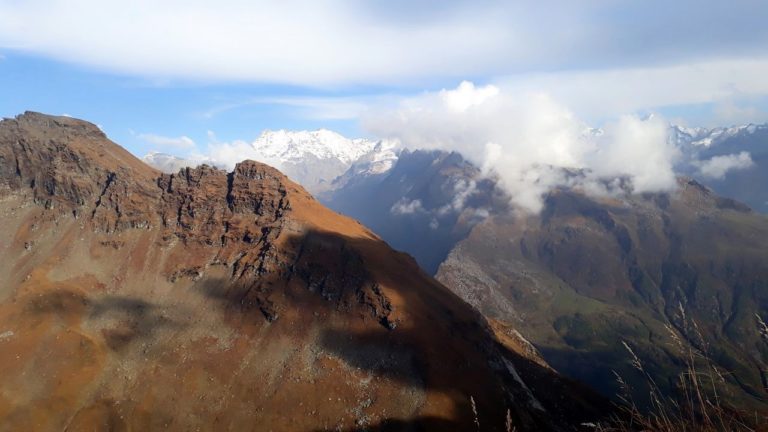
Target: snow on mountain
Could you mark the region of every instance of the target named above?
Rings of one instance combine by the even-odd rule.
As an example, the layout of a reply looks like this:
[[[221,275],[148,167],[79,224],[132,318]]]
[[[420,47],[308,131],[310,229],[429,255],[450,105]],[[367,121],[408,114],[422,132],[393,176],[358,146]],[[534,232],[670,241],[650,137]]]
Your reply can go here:
[[[351,139],[329,130],[322,129],[315,131],[264,131],[252,144],[255,158],[276,167],[313,193],[322,193],[334,188],[334,180],[348,172],[353,166],[360,167],[356,171],[373,173],[387,171],[396,159],[395,144],[387,141],[376,141],[364,139]]]
[[[272,131],[264,131],[252,144],[255,151],[266,160],[270,160],[280,164],[288,162],[297,162],[309,156],[322,160],[335,159],[344,164],[350,165],[361,157],[374,149],[376,142],[364,139],[350,139],[330,130],[321,129],[314,131],[288,131],[284,130]]]
[[[352,139],[326,129],[312,131],[265,130],[255,141],[229,144],[226,152],[220,150],[222,145],[209,147],[209,154],[191,159],[185,159],[159,152],[148,153],[143,159],[148,164],[166,172],[175,172],[186,166],[194,166],[205,163],[225,169],[244,159],[252,159],[269,164],[279,169],[313,193],[320,196],[353,183],[373,181],[389,171],[396,163],[400,154],[401,144],[393,140]],[[673,125],[669,129],[669,140],[680,149],[682,157],[675,168],[681,174],[699,176],[704,166],[731,161],[753,160],[755,153],[765,153],[764,135],[768,134],[768,124],[760,125],[749,124],[741,126],[710,128],[695,128]],[[588,140],[601,135],[603,131],[598,128],[585,128],[582,132],[582,138]],[[726,166],[728,173],[753,165],[744,163],[732,164]],[[755,164],[761,164],[757,158]]]
[[[398,160],[400,148],[400,142],[389,140],[383,140],[378,142],[372,151],[360,158],[356,164],[366,164],[363,173],[370,175],[381,174],[390,170]]]
[[[388,140],[383,140],[378,142],[372,150],[362,156],[351,166],[349,171],[353,172],[357,175],[369,176],[381,174],[390,170],[398,160],[399,150],[399,142]]]
[[[236,145],[218,143],[209,149],[209,156],[186,159],[153,151],[142,158],[148,164],[165,172],[175,172],[186,166],[194,166],[204,163],[222,168],[228,168],[244,159],[251,159],[268,164],[277,168],[311,192],[317,194],[332,189],[334,180],[343,175],[354,166],[354,172],[361,175],[371,175],[388,171],[397,159],[397,143],[393,141],[379,141],[364,139],[351,139],[329,130],[322,129],[314,131],[267,130],[251,143],[237,142]]]
[[[679,146],[689,144],[695,146],[711,147],[734,137],[751,135],[758,131],[763,131],[768,130],[768,124],[758,125],[750,124],[728,127],[718,127],[710,129],[699,127],[695,128],[673,125],[670,129],[670,134]]]
[[[346,185],[352,182],[358,182],[371,177],[379,176],[391,170],[397,161],[400,153],[400,146],[399,142],[391,140],[383,140],[378,142],[372,150],[355,161],[346,172],[339,176],[334,180],[332,189],[337,189]]]
[[[752,154],[764,154],[767,149],[764,136],[768,133],[768,124],[759,125],[747,124],[738,126],[711,128],[690,128],[674,125],[670,126],[669,133],[669,140],[679,148],[683,157],[678,162],[677,170],[683,174],[696,176],[713,177],[713,172],[715,178],[723,178],[728,171],[753,167]],[[712,171],[706,168],[718,166],[718,170]]]

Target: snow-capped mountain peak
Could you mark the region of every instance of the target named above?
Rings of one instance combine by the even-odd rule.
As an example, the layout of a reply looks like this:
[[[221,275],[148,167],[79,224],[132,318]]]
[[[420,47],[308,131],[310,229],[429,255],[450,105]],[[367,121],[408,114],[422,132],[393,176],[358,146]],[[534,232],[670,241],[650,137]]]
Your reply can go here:
[[[388,171],[396,157],[393,144],[382,141],[375,141],[361,138],[351,139],[331,130],[325,129],[310,131],[291,131],[283,130],[265,130],[251,143],[237,142],[237,146],[218,142],[214,152],[206,156],[199,155],[191,159],[184,159],[162,153],[154,152],[148,154],[142,159],[148,164],[166,172],[174,172],[185,166],[194,166],[200,163],[204,163],[229,169],[237,162],[243,159],[251,159],[271,165],[279,169],[313,193],[322,192],[332,187],[333,180],[342,175],[358,161],[365,161],[367,170],[374,172]]]
[[[335,159],[344,164],[351,164],[365,154],[374,149],[375,142],[364,139],[349,139],[335,132],[325,129],[320,129],[313,131],[294,131],[280,130],[274,131],[266,130],[252,143],[253,149],[267,161],[273,162],[279,165],[288,162],[295,162],[305,158],[309,155],[321,160]]]
[[[727,127],[718,127],[709,129],[702,127],[697,127],[693,128],[675,125],[671,126],[671,134],[678,144],[688,144],[695,146],[710,147],[730,138],[742,135],[750,135],[755,133],[756,131],[768,129],[768,124],[759,125],[749,124]]]
[[[290,177],[300,183],[312,193],[319,193],[331,189],[334,179],[342,175],[360,160],[387,160],[390,156],[387,149],[376,145],[380,142],[364,139],[351,139],[325,128],[313,131],[265,130],[251,145],[254,152],[251,157],[279,168]]]

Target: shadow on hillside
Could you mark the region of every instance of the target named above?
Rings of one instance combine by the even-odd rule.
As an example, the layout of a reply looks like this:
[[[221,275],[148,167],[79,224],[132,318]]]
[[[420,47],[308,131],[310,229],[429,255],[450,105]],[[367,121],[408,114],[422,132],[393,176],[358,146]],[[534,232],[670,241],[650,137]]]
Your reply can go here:
[[[101,332],[107,345],[113,350],[117,350],[132,342],[151,338],[159,329],[178,329],[184,327],[185,323],[166,314],[163,308],[157,305],[138,298],[120,295],[95,296],[87,296],[81,293],[66,289],[57,289],[38,294],[27,301],[26,311],[36,314],[52,314],[64,318],[68,316],[79,317],[83,319],[111,321],[110,325]]]
[[[341,315],[347,317],[340,322],[357,322],[354,327],[336,327],[340,320],[330,320],[320,330],[319,344],[352,368],[420,390],[437,392],[450,398],[455,408],[454,421],[429,417],[410,419],[387,419],[359,430],[385,431],[394,430],[473,430],[475,418],[469,397],[475,400],[479,421],[487,423],[482,430],[505,430],[507,410],[518,430],[549,430],[556,425],[594,422],[611,414],[613,406],[594,392],[504,348],[491,336],[483,318],[455,295],[424,274],[409,256],[391,251],[383,242],[371,239],[351,238],[312,230],[304,235],[289,238],[280,254],[266,259],[271,264],[266,272],[230,280],[218,278],[202,279],[194,286],[201,294],[218,302],[226,319],[236,324],[244,322],[260,327],[274,323],[280,326],[281,312],[298,309],[322,317]],[[398,310],[378,287],[379,282],[368,269],[374,269],[387,276],[386,287],[404,300],[406,311]],[[501,356],[513,366],[519,377],[514,376]],[[407,316],[408,323],[399,322],[400,312]],[[261,268],[260,263],[253,263],[252,268]],[[535,408],[540,403],[544,409]]]

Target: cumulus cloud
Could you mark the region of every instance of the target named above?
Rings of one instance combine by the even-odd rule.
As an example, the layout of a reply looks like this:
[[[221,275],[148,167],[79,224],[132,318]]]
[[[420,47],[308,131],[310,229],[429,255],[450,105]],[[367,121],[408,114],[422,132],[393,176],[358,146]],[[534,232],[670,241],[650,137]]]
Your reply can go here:
[[[668,123],[659,117],[655,116],[642,120],[635,116],[625,115],[605,126],[602,133],[595,138],[595,145],[586,155],[586,167],[601,177],[615,177],[628,176],[632,181],[633,191],[638,193],[668,190],[675,186],[674,166],[681,156],[679,149],[668,141]]]
[[[194,153],[189,159],[200,161],[227,170],[232,170],[236,164],[248,159],[254,160],[268,164],[278,169],[282,168],[279,160],[266,160],[263,155],[257,152],[252,143],[244,140],[236,140],[229,142],[224,142],[215,140],[215,135],[209,131],[209,139],[213,139],[208,144],[205,153]]]
[[[480,105],[499,94],[499,89],[494,86],[476,87],[472,82],[464,81],[454,90],[445,90],[440,91],[440,97],[447,108],[455,112],[464,112],[470,108]]]
[[[749,152],[741,152],[736,154],[716,156],[704,161],[697,163],[699,172],[703,176],[715,179],[723,179],[729,171],[746,169],[755,165]]]
[[[195,148],[195,142],[187,136],[169,137],[149,133],[151,134],[139,134],[137,138],[159,147],[169,147],[181,149],[190,149]]]
[[[367,116],[363,123],[366,128],[379,136],[397,138],[409,147],[457,151],[484,171],[497,177],[518,207],[533,212],[541,210],[543,195],[557,186],[578,186],[594,191],[602,178],[626,177],[635,192],[672,190],[676,185],[673,167],[680,154],[667,138],[668,124],[659,117],[639,118],[635,116],[624,116],[607,124],[599,131],[591,128],[575,116],[569,109],[543,93],[509,94],[494,86],[476,86],[469,82],[463,82],[455,89],[426,94],[405,100],[394,109],[385,109]]]
[[[390,212],[394,215],[408,215],[420,213],[425,213],[421,200],[418,199],[410,200],[406,198],[402,198],[398,201],[391,207]]]
[[[477,184],[475,180],[458,179],[453,185],[453,189],[454,195],[452,201],[437,209],[437,214],[441,216],[454,212],[460,212],[465,208],[467,200],[477,192]]]
[[[270,165],[278,169],[282,169],[278,161],[274,160],[265,160],[264,156],[258,153],[255,149],[252,143],[242,140],[235,140],[228,142],[219,141],[213,131],[207,131],[208,141],[207,146],[201,151],[195,147],[183,157],[162,153],[163,156],[173,157],[174,163],[180,166],[197,166],[201,164],[205,164],[230,171],[234,168],[236,164],[248,159],[259,161]],[[158,153],[152,151],[145,159]],[[159,141],[172,140],[177,140],[174,138],[165,138]]]

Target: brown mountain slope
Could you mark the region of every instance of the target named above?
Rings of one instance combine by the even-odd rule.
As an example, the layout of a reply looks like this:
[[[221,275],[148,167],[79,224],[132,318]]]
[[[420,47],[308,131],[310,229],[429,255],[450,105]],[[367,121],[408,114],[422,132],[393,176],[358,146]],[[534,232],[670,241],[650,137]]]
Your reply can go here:
[[[276,170],[256,162],[241,162],[231,174],[204,166],[165,176],[146,166],[109,140],[92,124],[73,119],[30,113],[0,123],[0,374],[0,430],[365,430],[505,430],[507,413],[518,430],[571,430],[606,413],[600,399],[542,366],[500,345],[477,312],[421,271],[409,256],[397,253],[359,223],[331,212]]]
[[[768,219],[733,201],[719,197],[693,180],[681,179],[676,193],[599,199],[574,191],[557,191],[547,198],[545,209],[540,215],[520,218],[492,218],[476,226],[468,238],[458,244],[438,271],[437,278],[489,317],[508,322],[531,340],[555,369],[593,385],[608,396],[620,392],[614,370],[634,387],[634,397],[642,403],[648,396],[645,380],[631,365],[629,353],[622,343],[626,341],[664,392],[673,393],[689,349],[710,356],[724,377],[719,396],[746,410],[768,413],[768,394],[765,389],[768,346],[760,336],[756,315],[768,316]],[[683,342],[682,353],[674,338]]]

